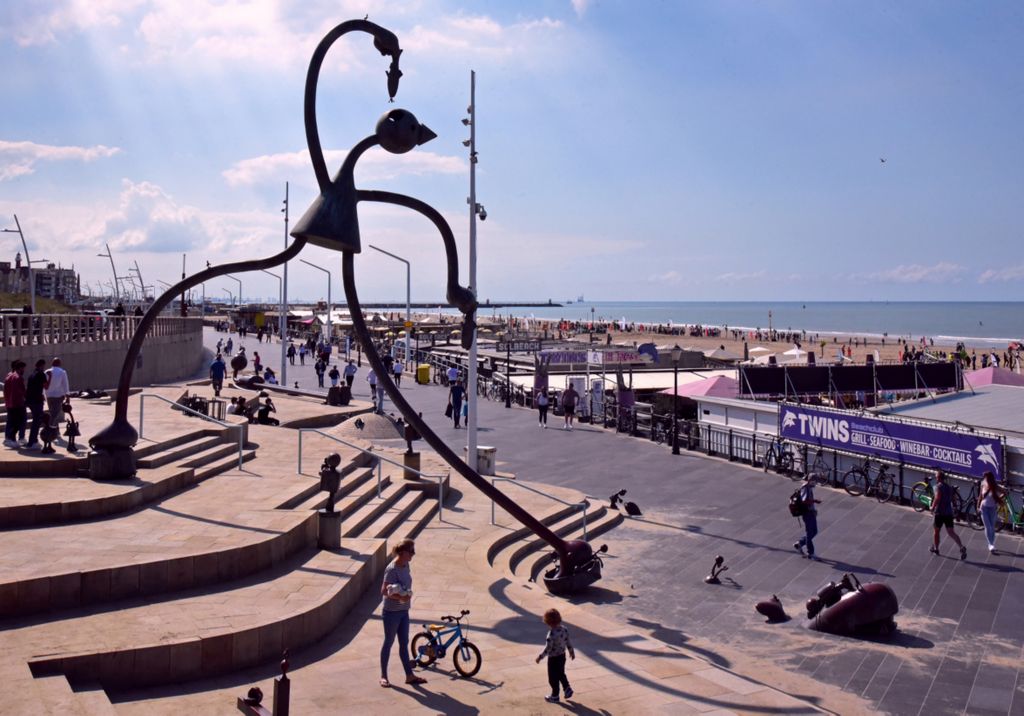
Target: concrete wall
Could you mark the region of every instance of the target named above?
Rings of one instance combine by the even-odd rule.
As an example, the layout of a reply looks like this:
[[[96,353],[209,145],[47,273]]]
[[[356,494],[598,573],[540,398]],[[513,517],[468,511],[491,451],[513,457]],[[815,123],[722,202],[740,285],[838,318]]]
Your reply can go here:
[[[0,366],[6,375],[12,360],[20,358],[28,364],[26,375],[31,373],[34,362],[39,359],[47,360],[47,367],[53,357],[60,356],[68,373],[72,390],[116,388],[124,356],[131,341],[127,338],[120,339],[93,341],[68,341],[38,345],[0,346]],[[200,320],[184,319],[178,331],[166,331],[163,335],[150,335],[144,343],[140,361],[134,371],[132,381],[134,386],[168,382],[193,377],[202,368],[204,361]]]

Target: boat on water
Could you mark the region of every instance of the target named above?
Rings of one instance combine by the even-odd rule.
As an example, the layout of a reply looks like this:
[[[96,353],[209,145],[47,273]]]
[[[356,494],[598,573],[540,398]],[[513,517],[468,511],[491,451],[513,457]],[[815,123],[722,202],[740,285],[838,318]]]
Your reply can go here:
[[[584,297],[581,293],[575,300],[575,303],[580,303],[584,303]],[[569,305],[574,303],[572,299],[566,301],[566,305]]]

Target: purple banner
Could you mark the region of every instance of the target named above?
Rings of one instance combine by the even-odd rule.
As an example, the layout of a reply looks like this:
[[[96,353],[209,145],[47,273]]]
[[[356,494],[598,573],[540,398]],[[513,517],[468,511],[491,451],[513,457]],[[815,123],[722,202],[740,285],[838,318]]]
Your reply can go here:
[[[877,456],[898,462],[930,468],[940,468],[951,473],[980,478],[985,471],[992,471],[998,480],[1002,480],[1004,473],[1003,441],[994,437],[947,430],[859,415],[783,404],[779,408],[779,435],[786,439],[869,456]]]

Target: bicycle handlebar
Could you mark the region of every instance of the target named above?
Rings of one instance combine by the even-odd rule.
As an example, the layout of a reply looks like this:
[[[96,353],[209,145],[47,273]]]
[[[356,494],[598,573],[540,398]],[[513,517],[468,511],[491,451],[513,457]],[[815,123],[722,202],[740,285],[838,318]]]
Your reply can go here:
[[[442,621],[451,622],[459,622],[461,619],[470,614],[470,610],[461,610],[460,616],[456,617],[452,615],[446,615],[440,618]]]

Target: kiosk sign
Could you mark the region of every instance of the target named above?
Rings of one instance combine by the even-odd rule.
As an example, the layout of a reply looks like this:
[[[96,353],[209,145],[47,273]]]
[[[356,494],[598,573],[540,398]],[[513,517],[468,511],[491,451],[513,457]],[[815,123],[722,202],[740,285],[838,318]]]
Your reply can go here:
[[[1003,478],[1004,459],[1002,441],[997,437],[972,433],[960,433],[927,426],[785,404],[779,407],[779,434],[782,438],[829,448],[885,458],[918,466],[941,469],[953,473],[980,478],[985,471],[992,471],[998,481]]]

